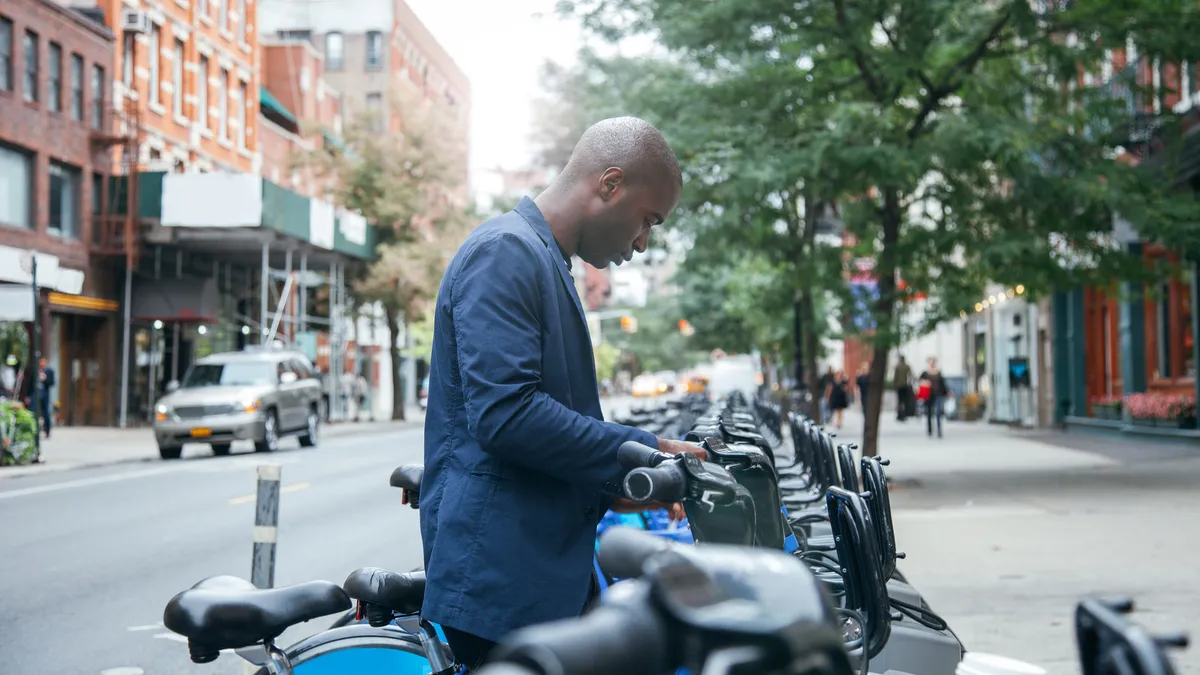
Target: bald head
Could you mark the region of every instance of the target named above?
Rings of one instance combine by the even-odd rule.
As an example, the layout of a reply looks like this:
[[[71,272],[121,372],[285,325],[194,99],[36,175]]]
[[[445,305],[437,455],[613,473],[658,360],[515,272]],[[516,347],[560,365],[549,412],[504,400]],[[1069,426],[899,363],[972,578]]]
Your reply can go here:
[[[660,131],[647,121],[630,116],[602,120],[588,128],[577,143],[562,177],[570,185],[597,175],[612,167],[620,168],[629,183],[655,179],[665,182],[672,182],[676,188],[682,186],[682,177],[677,158]]]

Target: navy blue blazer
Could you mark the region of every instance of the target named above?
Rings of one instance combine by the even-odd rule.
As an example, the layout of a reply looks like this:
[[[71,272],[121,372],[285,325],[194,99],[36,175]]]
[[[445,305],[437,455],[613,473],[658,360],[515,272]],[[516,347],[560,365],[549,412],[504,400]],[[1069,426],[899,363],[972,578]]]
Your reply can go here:
[[[580,615],[589,594],[596,527],[625,475],[616,458],[618,446],[631,438],[657,448],[657,439],[647,432],[602,421],[593,351],[584,313],[567,263],[538,207],[527,197],[513,211],[485,222],[470,235],[448,266],[437,295],[425,431],[425,461],[420,514],[427,582],[422,613],[426,619],[493,641],[523,626]]]

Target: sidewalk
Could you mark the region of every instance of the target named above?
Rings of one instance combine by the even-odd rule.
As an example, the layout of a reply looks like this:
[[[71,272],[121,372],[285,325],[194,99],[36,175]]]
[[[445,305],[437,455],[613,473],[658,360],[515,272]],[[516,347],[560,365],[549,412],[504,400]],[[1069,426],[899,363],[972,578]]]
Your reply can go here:
[[[156,461],[160,459],[153,432],[148,426],[123,429],[110,427],[60,427],[53,430],[50,439],[43,438],[41,448],[43,462],[37,465],[0,467],[0,479],[54,471],[138,461]],[[372,434],[424,425],[423,410],[409,410],[407,421],[334,422],[322,425],[320,438],[329,439],[358,434]],[[190,444],[184,446],[184,457],[212,454],[207,444]]]

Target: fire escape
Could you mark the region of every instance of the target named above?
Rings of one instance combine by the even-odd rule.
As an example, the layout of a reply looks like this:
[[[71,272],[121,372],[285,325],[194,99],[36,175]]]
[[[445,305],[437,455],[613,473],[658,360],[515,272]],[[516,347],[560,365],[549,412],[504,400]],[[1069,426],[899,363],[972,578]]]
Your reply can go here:
[[[98,201],[98,212],[94,215],[92,253],[97,256],[114,259],[124,255],[126,270],[135,270],[140,252],[139,221],[139,161],[140,113],[138,101],[127,98],[116,113],[117,118],[107,132],[94,132],[91,139],[93,152],[104,155],[105,161],[97,163],[102,189]],[[114,158],[110,153],[112,148],[118,149]]]

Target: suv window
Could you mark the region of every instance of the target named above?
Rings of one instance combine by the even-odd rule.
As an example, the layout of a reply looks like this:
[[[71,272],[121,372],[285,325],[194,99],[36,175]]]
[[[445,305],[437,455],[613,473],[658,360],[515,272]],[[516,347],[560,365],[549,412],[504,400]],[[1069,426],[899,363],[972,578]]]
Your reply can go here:
[[[203,363],[193,365],[181,384],[181,388],[194,388],[214,386],[231,386],[268,385],[273,383],[269,362],[255,361],[233,361],[224,363]]]
[[[297,374],[300,379],[312,379],[314,376],[311,369],[305,361],[301,359],[296,358],[290,360],[290,365],[293,371]]]

